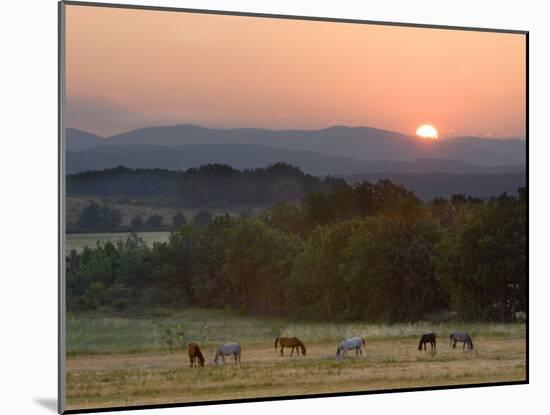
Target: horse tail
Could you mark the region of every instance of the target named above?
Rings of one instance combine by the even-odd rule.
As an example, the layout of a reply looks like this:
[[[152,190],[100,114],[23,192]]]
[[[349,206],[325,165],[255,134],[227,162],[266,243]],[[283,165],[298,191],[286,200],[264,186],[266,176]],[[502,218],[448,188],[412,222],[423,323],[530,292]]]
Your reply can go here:
[[[449,345],[451,346],[452,344],[453,334],[451,334],[450,337],[450,341]]]
[[[279,341],[279,337],[278,336],[275,340],[275,351],[277,349],[277,345]]]
[[[469,336],[469,343],[472,351],[474,349],[474,345],[472,340]]]
[[[362,337],[361,336],[362,344],[365,345],[366,344],[365,341],[366,340]]]
[[[418,349],[420,352],[422,349],[422,337],[419,342]]]

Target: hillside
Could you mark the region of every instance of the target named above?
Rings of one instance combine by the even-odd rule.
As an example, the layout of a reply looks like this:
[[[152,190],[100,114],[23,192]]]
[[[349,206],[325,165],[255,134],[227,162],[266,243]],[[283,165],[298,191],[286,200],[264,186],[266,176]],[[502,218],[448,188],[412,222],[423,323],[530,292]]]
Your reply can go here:
[[[292,151],[322,153],[326,155],[348,159],[368,161],[413,161],[417,159],[442,159],[461,160],[467,163],[485,166],[524,165],[526,158],[525,140],[513,139],[487,139],[476,137],[464,137],[433,141],[428,141],[395,132],[368,127],[351,127],[339,126],[318,130],[272,130],[251,128],[231,129],[217,129],[205,128],[192,125],[177,125],[162,127],[148,127],[104,138],[97,136],[89,135],[82,139],[87,133],[72,129],[67,129],[67,150],[74,151],[86,150],[99,146],[177,146],[223,144],[242,144],[273,147]]]

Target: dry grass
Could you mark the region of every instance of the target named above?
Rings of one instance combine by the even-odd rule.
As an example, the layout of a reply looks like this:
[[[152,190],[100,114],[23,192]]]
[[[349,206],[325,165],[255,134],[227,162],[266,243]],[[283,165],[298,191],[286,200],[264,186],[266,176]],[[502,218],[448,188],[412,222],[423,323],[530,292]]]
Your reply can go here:
[[[82,252],[84,247],[95,248],[98,242],[106,243],[109,242],[115,244],[120,241],[125,242],[130,235],[130,232],[123,232],[119,233],[88,233],[66,234],[66,255],[69,255],[70,251],[74,249],[78,252]],[[143,239],[145,243],[151,246],[155,243],[160,242],[160,243],[169,241],[170,232],[166,231],[160,231],[158,232],[137,232],[137,235]]]
[[[438,340],[443,343],[447,342],[449,333],[456,330],[467,330],[474,338],[475,343],[478,336],[502,337],[508,339],[525,339],[525,324],[484,324],[432,323],[426,322],[391,324],[374,324],[363,322],[303,322],[285,319],[243,316],[227,310],[197,309],[168,309],[156,308],[151,310],[131,311],[131,318],[118,317],[102,313],[81,314],[67,317],[67,351],[70,355],[120,353],[140,353],[152,351],[166,351],[166,344],[163,338],[163,328],[178,325],[184,328],[186,341],[196,341],[202,346],[215,346],[221,342],[238,341],[244,344],[272,344],[276,336],[298,336],[308,343],[317,342],[326,342],[331,344],[341,338],[361,335],[369,340],[397,339],[418,342],[417,337],[423,333],[433,331],[438,335]],[[335,349],[335,344],[329,350]]]
[[[172,352],[156,351],[126,354],[82,355],[69,357],[67,363],[67,409],[177,402],[182,402],[354,391],[378,390],[383,389],[525,380],[525,337],[496,336],[479,336],[474,339],[476,350],[472,352],[450,349],[446,341],[440,341],[437,353],[417,351],[417,339],[410,337],[399,337],[367,339],[367,352],[364,358],[349,358],[345,361],[336,361],[334,357],[337,341],[324,341],[306,342],[308,355],[297,357],[280,357],[273,347],[273,343],[243,343],[242,366],[238,367],[228,363],[225,367],[211,365],[215,345],[207,345],[202,349],[208,364],[203,368],[189,368],[187,357],[183,350]]]

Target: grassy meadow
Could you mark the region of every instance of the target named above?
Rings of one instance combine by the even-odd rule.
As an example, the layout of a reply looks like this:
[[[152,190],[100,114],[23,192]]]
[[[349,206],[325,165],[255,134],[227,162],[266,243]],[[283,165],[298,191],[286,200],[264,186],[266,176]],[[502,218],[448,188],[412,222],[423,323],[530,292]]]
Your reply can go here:
[[[526,375],[525,324],[431,324],[426,322],[385,325],[381,324],[301,322],[242,316],[227,311],[195,309],[178,310],[159,309],[131,318],[106,316],[100,313],[75,315],[67,319],[67,409],[245,398],[430,386],[524,380]],[[205,368],[190,368],[186,351],[181,343],[170,349],[163,336],[164,328],[180,324],[185,332],[183,343],[193,341],[199,343],[206,360]],[[212,360],[217,344],[236,340],[242,344],[242,365],[236,368],[228,358],[226,366],[214,366]],[[335,360],[336,345],[342,337],[358,335],[366,338],[366,355],[357,359],[349,352],[347,360]],[[289,357],[288,350],[283,358],[274,349],[274,339],[281,335],[294,335],[303,340],[307,348],[307,356]],[[473,352],[449,349],[448,336],[452,330],[467,330],[472,335],[475,347]],[[419,334],[434,330],[438,336],[437,352],[417,350]]]
[[[103,243],[110,242],[115,244],[119,241],[125,242],[128,238],[131,232],[123,232],[119,233],[84,233],[66,234],[66,254],[68,255],[73,249],[80,253],[85,247],[94,249],[99,241]],[[168,231],[162,231],[158,232],[137,232],[136,234],[141,238],[150,246],[158,241],[160,243],[168,241],[170,234]]]

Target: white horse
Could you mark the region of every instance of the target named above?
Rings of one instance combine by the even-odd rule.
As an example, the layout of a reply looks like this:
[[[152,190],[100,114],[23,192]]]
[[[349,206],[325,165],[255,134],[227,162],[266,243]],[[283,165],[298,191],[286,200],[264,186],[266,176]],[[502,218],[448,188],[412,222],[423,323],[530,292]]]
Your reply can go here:
[[[354,337],[352,338],[344,339],[338,346],[336,354],[336,358],[347,357],[347,350],[355,349],[356,353],[356,356],[363,355],[363,346],[365,345],[365,341],[363,337]]]
[[[214,364],[217,365],[220,357],[225,365],[225,356],[234,355],[235,360],[235,364],[239,364],[240,366],[241,360],[241,348],[240,344],[236,343],[227,343],[225,344],[221,344],[218,348],[215,354],[214,360]]]

